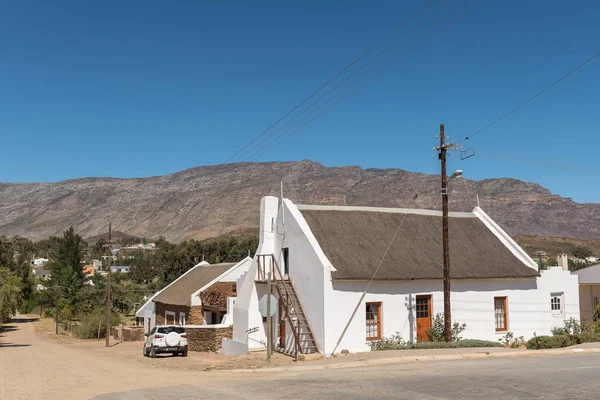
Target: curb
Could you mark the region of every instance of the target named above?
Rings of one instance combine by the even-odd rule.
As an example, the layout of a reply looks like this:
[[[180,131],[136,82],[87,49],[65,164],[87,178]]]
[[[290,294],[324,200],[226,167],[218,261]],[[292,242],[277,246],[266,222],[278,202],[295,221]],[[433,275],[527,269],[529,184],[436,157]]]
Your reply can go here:
[[[500,352],[485,352],[475,353],[453,354],[424,355],[396,357],[392,357],[377,359],[368,359],[364,358],[353,361],[344,362],[329,364],[307,365],[287,367],[279,367],[255,369],[243,369],[227,370],[231,373],[247,373],[280,372],[309,371],[332,369],[339,369],[359,367],[367,365],[378,365],[402,363],[413,363],[437,361],[447,361],[477,359],[520,357],[527,357],[543,355],[589,354],[592,353],[600,353],[600,348],[584,348],[566,349],[554,349]]]

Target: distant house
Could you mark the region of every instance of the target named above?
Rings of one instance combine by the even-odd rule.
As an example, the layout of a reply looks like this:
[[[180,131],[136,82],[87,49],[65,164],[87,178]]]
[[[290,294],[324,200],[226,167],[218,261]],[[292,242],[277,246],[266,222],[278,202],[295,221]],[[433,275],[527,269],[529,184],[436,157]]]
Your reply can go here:
[[[83,268],[83,272],[86,277],[90,277],[95,275],[96,271],[95,267],[92,265],[85,265]]]
[[[272,329],[277,334],[273,344],[279,351],[309,353],[317,351],[328,356],[344,349],[354,352],[370,350],[369,342],[397,334],[410,341],[428,341],[427,329],[432,327],[434,316],[444,310],[442,238],[442,215],[439,211],[415,209],[339,206],[297,205],[288,199],[264,197],[260,206],[260,242],[252,266],[238,283],[233,325],[233,343],[226,345],[238,349],[265,349],[267,326],[259,310],[259,300],[266,294],[269,271],[275,276],[274,295],[278,298]],[[517,336],[549,335],[552,327],[562,326],[564,320],[579,315],[578,279],[562,266],[539,271],[538,266],[515,241],[480,208],[476,207],[472,212],[454,212],[449,214],[452,321],[467,323],[462,337],[495,341],[510,332]]]
[[[163,324],[200,325],[230,324],[232,319],[231,311],[235,302],[237,280],[247,272],[252,261],[249,256],[237,263],[224,263],[212,265],[203,261],[189,270],[169,285],[152,296],[136,313],[136,323],[145,327],[146,333],[155,326]]]
[[[579,276],[579,296],[580,316],[581,320],[589,321],[593,321],[593,316],[596,308],[600,302],[600,265],[595,265],[578,270],[573,273]]]
[[[36,268],[42,268],[48,263],[49,259],[45,258],[34,258],[32,261],[32,265]]]
[[[34,270],[33,268],[33,274],[35,278],[38,278],[42,280],[48,280],[51,276],[51,272],[52,271],[39,268],[35,268]]]
[[[118,272],[123,273],[127,273],[129,272],[131,267],[129,266],[111,266],[110,268],[111,272],[116,273]]]

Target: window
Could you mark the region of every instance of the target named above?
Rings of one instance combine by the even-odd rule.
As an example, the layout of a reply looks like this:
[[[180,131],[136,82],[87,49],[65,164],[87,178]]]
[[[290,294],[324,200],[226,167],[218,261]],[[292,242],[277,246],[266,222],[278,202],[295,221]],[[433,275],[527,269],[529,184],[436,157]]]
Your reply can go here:
[[[497,332],[506,331],[508,330],[508,314],[507,301],[507,297],[494,297],[495,317],[495,329]]]
[[[174,325],[176,320],[176,316],[175,312],[167,311],[165,313],[165,324],[168,325]]]
[[[551,297],[550,301],[551,309],[553,315],[562,315],[563,305],[563,293],[551,293]]]
[[[382,317],[382,302],[372,302],[370,303],[366,303],[366,334],[367,340],[378,340],[382,338],[382,331],[381,327]]]
[[[172,332],[174,332],[180,334],[184,334],[185,332],[184,328],[182,327],[168,326],[170,327],[162,327],[158,328],[158,333],[163,334],[168,334]]]
[[[284,271],[284,275],[288,275],[289,273],[289,248],[283,248],[283,255]]]

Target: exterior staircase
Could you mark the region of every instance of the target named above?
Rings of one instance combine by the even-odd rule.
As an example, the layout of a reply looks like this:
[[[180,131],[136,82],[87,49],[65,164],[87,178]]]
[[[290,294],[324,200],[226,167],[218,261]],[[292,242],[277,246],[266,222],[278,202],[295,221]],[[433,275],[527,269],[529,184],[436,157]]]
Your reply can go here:
[[[317,353],[319,350],[310,327],[293,285],[289,279],[278,279],[275,284],[280,300],[283,304],[289,326],[292,327],[296,344],[296,352],[303,354]]]
[[[263,282],[269,278],[267,272],[269,264],[273,266],[272,283],[276,290],[284,312],[283,316],[287,322],[286,330],[291,327],[295,344],[294,349],[294,353],[290,354],[290,349],[280,346],[276,346],[282,353],[298,357],[297,354],[310,354],[319,352],[317,344],[295,289],[293,283],[288,277],[283,275],[281,270],[273,254],[269,255],[258,255],[258,262],[259,267],[258,276],[258,280]]]

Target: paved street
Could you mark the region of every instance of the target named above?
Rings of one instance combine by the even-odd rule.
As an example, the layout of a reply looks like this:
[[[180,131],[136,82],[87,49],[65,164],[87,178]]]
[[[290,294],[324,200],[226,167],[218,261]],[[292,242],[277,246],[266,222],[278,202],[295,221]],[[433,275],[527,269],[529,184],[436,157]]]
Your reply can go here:
[[[600,354],[544,355],[447,361],[439,361],[382,365],[366,365],[354,368],[333,368],[333,364],[317,371],[313,367],[326,367],[318,362],[299,364],[303,370],[237,372],[191,370],[180,358],[146,359],[139,354],[116,357],[121,351],[118,346],[105,351],[83,351],[71,342],[56,342],[36,333],[33,320],[21,319],[8,324],[5,331],[0,333],[0,399],[96,399],[100,400],[183,399],[343,399],[494,399],[598,399],[598,376],[600,372]]]
[[[223,382],[215,381],[197,385],[171,386],[148,390],[97,396],[98,400],[137,399],[266,399],[270,398],[291,399],[465,399],[598,399],[600,364],[600,354],[583,354],[576,355],[523,357],[389,365],[383,366],[372,366],[363,368],[275,374],[272,378],[264,378],[269,374],[256,374],[250,379]]]

